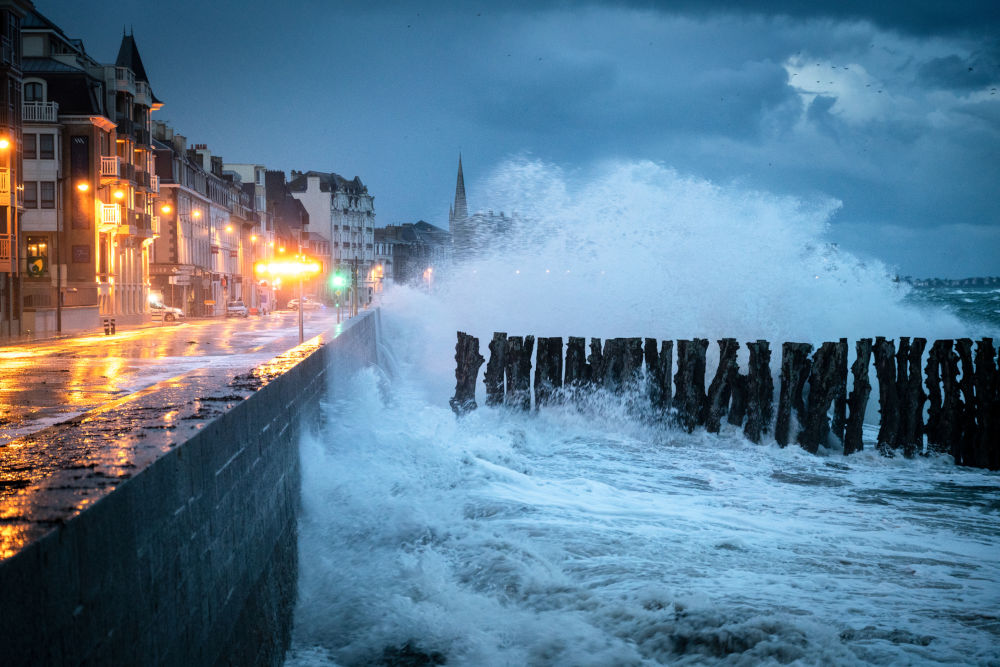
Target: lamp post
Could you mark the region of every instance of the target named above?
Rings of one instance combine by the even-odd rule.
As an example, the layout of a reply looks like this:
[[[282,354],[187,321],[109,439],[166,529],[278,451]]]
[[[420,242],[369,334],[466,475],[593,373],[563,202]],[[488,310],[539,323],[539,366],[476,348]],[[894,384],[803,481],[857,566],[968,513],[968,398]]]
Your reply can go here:
[[[271,276],[271,278],[285,276],[297,277],[299,282],[298,320],[299,334],[299,343],[304,342],[303,297],[303,282],[307,274],[315,274],[320,272],[321,264],[317,261],[308,259],[301,255],[294,261],[261,262],[256,265],[255,269],[258,274],[265,274]]]

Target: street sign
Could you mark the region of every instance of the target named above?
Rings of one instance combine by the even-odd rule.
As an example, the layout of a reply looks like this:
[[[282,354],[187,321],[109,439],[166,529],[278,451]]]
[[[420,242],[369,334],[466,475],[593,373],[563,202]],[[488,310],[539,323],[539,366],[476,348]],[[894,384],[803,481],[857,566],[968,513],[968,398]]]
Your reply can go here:
[[[176,285],[191,285],[191,276],[187,275],[173,275],[169,277],[169,284]]]

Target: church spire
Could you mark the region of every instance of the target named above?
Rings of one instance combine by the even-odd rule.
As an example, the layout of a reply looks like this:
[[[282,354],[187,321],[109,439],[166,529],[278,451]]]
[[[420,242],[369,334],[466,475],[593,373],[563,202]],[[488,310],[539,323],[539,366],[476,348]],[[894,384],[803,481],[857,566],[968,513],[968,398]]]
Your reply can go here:
[[[468,217],[468,212],[464,182],[461,152],[459,156],[458,170],[455,199],[453,210],[453,215],[454,219],[464,219]]]

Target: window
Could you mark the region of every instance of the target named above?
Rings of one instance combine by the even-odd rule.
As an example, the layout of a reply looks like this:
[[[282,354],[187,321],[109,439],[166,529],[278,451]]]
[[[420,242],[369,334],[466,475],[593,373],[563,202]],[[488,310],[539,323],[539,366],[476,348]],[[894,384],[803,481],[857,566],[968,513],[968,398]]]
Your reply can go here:
[[[37,82],[25,83],[24,87],[23,98],[25,102],[40,102],[44,101],[42,84]]]
[[[33,209],[38,207],[38,197],[37,182],[33,181],[24,181],[24,207]]]
[[[50,134],[41,134],[39,137],[39,159],[55,159],[54,139],[54,135]]]
[[[28,272],[30,276],[40,276],[45,275],[48,271],[48,238],[44,236],[27,236],[26,256]]]
[[[40,204],[40,208],[47,209],[55,208],[55,182],[51,181],[43,181],[39,183]]]
[[[25,133],[23,136],[23,159],[37,159],[37,135],[33,133]]]

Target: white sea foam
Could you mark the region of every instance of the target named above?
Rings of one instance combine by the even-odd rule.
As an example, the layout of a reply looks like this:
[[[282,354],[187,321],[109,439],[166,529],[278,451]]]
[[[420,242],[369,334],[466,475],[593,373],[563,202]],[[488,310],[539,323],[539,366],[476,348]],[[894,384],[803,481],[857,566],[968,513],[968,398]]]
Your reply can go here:
[[[526,225],[504,251],[460,267],[460,280],[437,282],[437,293],[405,288],[387,296],[382,314],[388,372],[373,368],[339,384],[329,402],[326,429],[302,442],[303,508],[300,526],[300,596],[290,665],[422,664],[409,660],[441,658],[451,665],[607,665],[700,664],[988,663],[1000,660],[1000,475],[955,468],[947,458],[884,459],[867,450],[846,459],[836,452],[750,444],[734,429],[690,435],[637,421],[612,400],[596,414],[561,405],[526,414],[482,407],[459,421],[446,405],[454,387],[455,329],[487,337],[493,330],[542,335],[648,335],[667,339],[692,336],[819,340],[856,335],[951,335],[964,325],[950,315],[907,307],[882,268],[824,249],[822,232],[834,203],[807,204],[758,193],[724,190],[650,164],[614,165],[591,179],[568,178],[546,166],[520,162],[497,172],[495,209],[520,210]]]

